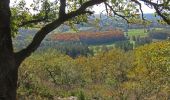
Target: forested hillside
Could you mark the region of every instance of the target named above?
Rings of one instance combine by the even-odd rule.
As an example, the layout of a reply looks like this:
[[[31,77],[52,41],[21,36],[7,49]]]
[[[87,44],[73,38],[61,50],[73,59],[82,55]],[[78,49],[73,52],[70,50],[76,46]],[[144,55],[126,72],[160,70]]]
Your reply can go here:
[[[74,59],[64,54],[60,53],[54,49],[48,49],[42,52],[37,52],[32,55],[29,59],[25,60],[21,67],[19,71],[19,87],[18,92],[19,98],[30,100],[53,100],[51,99],[57,100],[58,97],[62,98],[65,97],[76,97],[80,100],[90,100],[94,99],[101,100],[111,100],[115,99],[120,100],[122,99],[135,100],[151,99],[156,100],[166,100],[170,97],[169,92],[169,78],[170,72],[169,68],[170,62],[170,41],[164,41],[162,42],[158,42],[136,48],[135,50],[127,52],[119,49],[113,49],[106,52],[102,52],[94,56],[87,56],[89,57],[80,56]]]

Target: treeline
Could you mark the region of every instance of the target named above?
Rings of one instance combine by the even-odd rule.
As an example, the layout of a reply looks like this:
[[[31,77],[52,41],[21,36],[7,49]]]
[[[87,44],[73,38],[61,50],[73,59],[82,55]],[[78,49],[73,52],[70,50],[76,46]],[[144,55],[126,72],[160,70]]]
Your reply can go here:
[[[126,40],[126,38],[123,31],[119,30],[120,29],[115,29],[115,30],[103,32],[88,32],[72,33],[68,33],[56,34],[51,36],[54,41],[64,42],[77,41],[81,42],[85,44],[92,45],[107,43],[113,43],[113,42]]]
[[[153,30],[149,30],[146,36],[142,36],[138,35],[129,37],[129,40],[134,42],[133,46],[134,48],[147,44],[157,41],[164,40],[169,40],[170,38],[170,33],[168,29],[151,29]],[[125,44],[129,44],[127,43],[129,42],[125,43]],[[121,42],[120,45],[122,45]]]
[[[73,96],[78,97],[79,100],[90,100],[94,99],[101,100],[138,100],[153,99],[164,100],[168,100],[170,96],[169,92],[170,88],[169,78],[170,72],[169,68],[170,62],[170,41],[160,42],[154,43],[137,48],[133,51],[125,52],[119,49],[113,49],[106,52],[100,53],[94,56],[85,57],[81,56],[75,59],[57,52],[54,49],[48,50],[45,52],[41,52],[34,54],[23,63],[19,71],[19,81],[18,98],[22,99],[35,100],[55,100],[59,97],[68,97]]]
[[[73,58],[75,58],[79,56],[84,56],[86,57],[90,55],[93,55],[93,50],[90,50],[89,46],[86,44],[82,44],[84,43],[74,41],[73,43],[73,41],[67,42],[60,42],[48,41],[44,41],[41,45],[37,51],[38,52],[44,52],[49,49],[49,48],[54,49],[58,52],[63,53],[61,54],[65,54]]]
[[[151,30],[149,33],[149,36],[150,38],[163,40],[168,39],[170,38],[170,30],[165,30],[167,29],[161,30],[153,30],[155,29]]]

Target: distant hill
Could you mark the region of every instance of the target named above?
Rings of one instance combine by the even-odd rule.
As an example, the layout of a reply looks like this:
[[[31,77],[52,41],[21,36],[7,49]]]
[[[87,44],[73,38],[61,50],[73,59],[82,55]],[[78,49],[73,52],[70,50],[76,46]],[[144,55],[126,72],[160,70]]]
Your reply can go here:
[[[147,13],[149,14],[144,14],[144,16],[147,20],[156,21],[159,19],[162,19],[158,16],[156,16],[152,13]]]
[[[129,27],[129,29],[131,25],[128,25],[125,20],[119,19],[117,19],[113,17],[108,17],[107,15],[101,14],[95,14],[93,15],[88,17],[88,21],[87,23],[83,22],[79,24],[77,24],[75,25],[79,31],[91,31],[89,32],[93,31],[91,32],[98,31],[105,31],[116,28],[120,28],[124,30],[125,31],[127,31],[128,26]],[[145,19],[152,21],[152,23],[151,27],[161,27],[161,25],[156,21],[161,18],[158,16],[156,16],[152,13],[147,13],[149,14],[144,14]],[[59,32],[68,32],[70,31],[70,27],[65,25],[62,25],[59,29],[58,27]],[[144,26],[138,25],[136,23],[135,28],[141,28]],[[133,24],[132,26],[131,28],[133,28]]]
[[[144,14],[144,17],[149,20],[156,20],[161,18],[159,16],[155,16],[154,13],[146,13],[148,14]],[[100,18],[104,19],[109,18],[105,15],[103,14],[99,15],[101,14],[97,14],[93,15],[93,17],[88,17],[91,18],[97,18],[102,19]]]

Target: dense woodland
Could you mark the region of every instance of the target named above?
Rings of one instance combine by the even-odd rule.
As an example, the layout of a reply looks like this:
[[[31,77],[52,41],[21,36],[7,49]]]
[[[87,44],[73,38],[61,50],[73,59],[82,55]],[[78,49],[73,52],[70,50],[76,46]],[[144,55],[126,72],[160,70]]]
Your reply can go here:
[[[56,49],[47,49],[46,51],[34,53],[31,57],[25,60],[21,67],[19,71],[19,85],[18,94],[19,98],[23,98],[25,100],[55,100],[59,97],[63,98],[73,96],[78,98],[78,100],[93,100],[91,99],[100,100],[137,100],[143,100],[147,99],[154,100],[167,100],[170,98],[169,91],[170,90],[169,83],[169,78],[170,72],[169,68],[170,62],[170,41],[159,42],[153,43],[138,47],[131,51],[126,52],[122,50],[118,49],[112,49],[106,52],[101,52],[94,56],[90,56],[86,57],[84,56],[80,56],[74,59],[64,54],[59,53]]]

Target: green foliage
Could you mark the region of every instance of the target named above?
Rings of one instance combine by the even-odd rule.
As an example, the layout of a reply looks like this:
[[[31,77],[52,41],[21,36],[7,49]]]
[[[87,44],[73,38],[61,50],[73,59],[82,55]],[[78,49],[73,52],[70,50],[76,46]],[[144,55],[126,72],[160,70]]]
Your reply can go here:
[[[57,97],[64,97],[77,96],[80,100],[100,99],[112,100],[115,99],[137,99],[142,100],[148,98],[155,98],[164,99],[168,98],[169,94],[169,78],[170,72],[169,68],[170,54],[170,45],[169,41],[163,41],[165,42],[154,43],[136,48],[134,51],[124,52],[118,49],[113,49],[106,52],[100,53],[94,56],[88,57],[80,57],[73,59],[68,56],[59,53],[55,50],[50,49],[41,53],[42,52],[38,52],[34,54],[23,63],[19,72],[19,85],[18,94],[20,98],[32,98],[32,100],[38,100],[37,98],[41,98],[40,100],[49,100],[53,99]],[[162,97],[158,95],[165,95]]]
[[[16,0],[11,6],[12,17],[11,18],[11,26],[13,35],[14,37],[17,33],[17,31],[20,27],[24,27],[26,28],[38,26],[41,28],[49,23],[54,21],[55,20],[59,17],[59,7],[60,3],[59,1],[51,0],[34,0],[28,4],[29,3],[25,1],[27,0]],[[116,12],[123,16],[130,16],[132,17],[127,19],[130,21],[133,19],[134,23],[136,19],[138,20],[140,19],[139,14],[139,9],[136,4],[132,2],[127,0],[108,0],[107,2],[113,7]],[[67,13],[71,13],[69,12],[75,11],[81,7],[81,5],[90,0],[75,0],[77,1],[71,0],[67,0],[66,5],[67,3],[66,12]],[[77,31],[75,24],[77,24],[81,22],[87,22],[89,14],[84,14],[78,16],[73,19],[66,21],[64,24],[70,25],[72,29]],[[23,25],[23,23],[28,22],[33,20],[42,20],[36,22]],[[99,27],[97,23],[99,23],[99,21],[100,20],[96,19],[94,24],[98,27]],[[109,16],[113,17],[113,13],[110,9],[109,12]],[[92,11],[93,13],[93,7],[89,7],[87,10],[88,11]]]
[[[78,95],[78,99],[81,100],[86,100],[85,97],[84,93],[81,91],[80,91]]]
[[[119,48],[126,51],[131,50],[133,50],[134,46],[130,41],[123,41],[119,42],[116,42],[115,45],[116,48]]]
[[[154,94],[158,94],[157,97],[159,94],[163,94],[166,98],[168,91],[165,91],[169,89],[169,79],[167,79],[167,78],[169,74],[169,63],[170,59],[169,50],[170,44],[167,40],[167,42],[154,43],[150,45],[146,45],[135,50],[136,60],[135,58],[134,64],[134,68],[130,71],[129,76],[132,80],[130,81],[135,85],[131,88],[135,89],[139,89],[136,93],[140,98],[145,97],[147,97],[147,94],[150,94],[150,97],[154,96]]]
[[[134,36],[138,36],[138,35],[142,36],[146,36],[148,33],[144,31],[146,30],[143,29],[129,29],[128,31],[128,35],[129,37]]]
[[[29,13],[25,7],[25,9],[21,9],[24,11],[19,11],[21,10],[20,7],[21,6],[17,7],[11,8],[12,15],[11,20],[11,25],[12,35],[14,36],[18,33],[18,29],[19,29],[22,21],[27,21],[31,19],[32,17],[30,11]],[[28,26],[31,27],[31,25]]]

